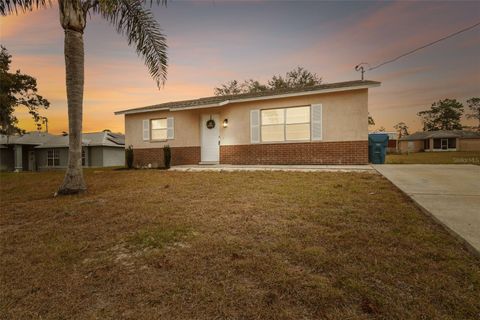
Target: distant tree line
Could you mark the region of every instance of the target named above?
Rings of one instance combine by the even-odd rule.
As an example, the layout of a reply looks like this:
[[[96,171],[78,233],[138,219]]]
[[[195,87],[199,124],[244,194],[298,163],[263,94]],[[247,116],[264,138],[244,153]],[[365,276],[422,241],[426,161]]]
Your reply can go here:
[[[252,79],[246,80],[242,82],[235,80],[229,81],[214,88],[214,94],[217,96],[233,95],[237,94],[262,92],[276,90],[300,88],[312,86],[321,84],[322,78],[315,74],[300,66],[288,72],[284,76],[280,75],[274,75],[265,83],[260,83],[259,81]]]
[[[454,130],[462,130],[464,129],[480,131],[480,97],[474,97],[467,100],[468,113],[465,114],[465,108],[463,104],[455,99],[445,99],[434,102],[429,109],[416,113],[421,119],[423,127],[423,131]],[[399,134],[399,138],[409,134],[407,125],[403,122],[399,122],[394,127]],[[467,119],[473,119],[478,121],[477,126],[462,126],[461,119],[464,114]],[[369,125],[375,125],[374,121],[369,119]]]

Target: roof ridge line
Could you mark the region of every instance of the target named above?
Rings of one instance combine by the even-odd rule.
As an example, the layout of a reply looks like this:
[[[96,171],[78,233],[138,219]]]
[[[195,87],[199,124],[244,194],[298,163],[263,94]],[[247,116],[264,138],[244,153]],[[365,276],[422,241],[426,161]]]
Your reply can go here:
[[[179,110],[222,106],[232,103],[239,103],[245,101],[251,101],[281,98],[286,96],[309,95],[339,91],[352,90],[380,86],[381,82],[370,80],[356,80],[333,83],[319,84],[319,85],[295,88],[290,88],[279,90],[274,90],[223,96],[211,96],[194,99],[165,102],[164,103],[134,108],[126,109],[114,112],[115,115],[156,111],[165,110],[173,111],[175,109]]]

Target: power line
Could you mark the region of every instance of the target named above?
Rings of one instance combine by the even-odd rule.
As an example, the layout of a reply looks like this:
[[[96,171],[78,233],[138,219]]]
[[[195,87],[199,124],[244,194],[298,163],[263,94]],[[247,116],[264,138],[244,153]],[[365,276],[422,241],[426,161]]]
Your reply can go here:
[[[368,70],[369,71],[376,69],[386,64],[394,62],[401,58],[411,54],[425,48],[447,39],[472,29],[480,25],[480,21],[475,24],[470,26],[453,33],[434,41],[412,50],[396,57],[392,59],[372,67],[369,67]],[[359,64],[356,68],[360,66]]]

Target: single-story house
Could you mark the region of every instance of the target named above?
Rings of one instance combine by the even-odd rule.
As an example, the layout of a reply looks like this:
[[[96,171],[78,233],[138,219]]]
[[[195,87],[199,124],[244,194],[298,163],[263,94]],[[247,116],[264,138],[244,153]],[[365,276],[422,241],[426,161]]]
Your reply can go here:
[[[35,152],[35,147],[41,145],[54,136],[48,133],[42,132],[29,132],[22,135],[0,135],[0,171],[32,171],[36,170]]]
[[[134,148],[134,165],[139,166],[163,166],[163,147],[168,144],[171,148],[171,165],[196,164],[242,164],[246,165],[265,164],[368,164],[368,89],[379,86],[380,82],[363,80],[318,85],[304,88],[224,96],[215,96],[191,100],[171,102],[114,112],[125,117],[126,145]]]
[[[480,132],[457,130],[441,130],[435,131],[417,132],[399,139],[399,149],[400,153],[415,152],[456,151],[480,151]]]
[[[1,170],[31,171],[53,169],[65,169],[68,164],[68,135],[52,135],[45,133],[31,132],[21,136],[3,136],[0,142],[1,154]],[[124,135],[120,134],[103,131],[104,132],[82,133],[82,165],[85,167],[96,167],[123,166],[125,163],[125,152]]]

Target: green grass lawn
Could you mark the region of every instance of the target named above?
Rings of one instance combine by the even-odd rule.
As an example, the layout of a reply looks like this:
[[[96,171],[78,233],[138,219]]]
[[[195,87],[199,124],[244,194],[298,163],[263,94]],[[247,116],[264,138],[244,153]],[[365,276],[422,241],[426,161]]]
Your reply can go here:
[[[480,262],[445,231],[420,212],[408,198],[381,176],[373,173],[215,172],[175,172],[155,170],[116,171],[110,170],[88,170],[85,176],[90,189],[85,195],[53,198],[53,193],[62,180],[62,172],[0,174],[0,230],[1,256],[0,319],[343,319],[478,319],[480,312]]]
[[[406,154],[388,154],[386,158],[386,163],[389,164],[473,164],[480,165],[480,151],[464,152],[455,152],[422,152]]]

